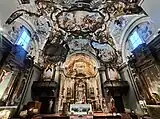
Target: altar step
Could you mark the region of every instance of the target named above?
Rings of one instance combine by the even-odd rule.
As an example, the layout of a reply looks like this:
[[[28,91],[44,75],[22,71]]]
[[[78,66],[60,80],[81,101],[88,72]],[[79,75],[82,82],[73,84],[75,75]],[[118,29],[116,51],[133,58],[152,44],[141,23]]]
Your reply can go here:
[[[33,119],[69,119],[69,116],[60,115],[52,114],[39,114],[41,115],[37,115],[32,118]],[[93,117],[93,119],[132,119],[126,114],[122,114],[122,116],[115,116],[109,115],[111,116],[98,115]]]

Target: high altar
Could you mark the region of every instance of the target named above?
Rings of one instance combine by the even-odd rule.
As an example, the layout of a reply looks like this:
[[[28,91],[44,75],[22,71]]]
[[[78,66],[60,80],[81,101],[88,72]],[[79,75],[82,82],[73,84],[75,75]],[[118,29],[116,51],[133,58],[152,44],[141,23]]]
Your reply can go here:
[[[107,74],[110,79],[111,83],[113,81],[119,81],[120,77],[116,69],[112,69],[108,68],[108,70],[102,69],[102,66],[101,66],[99,61],[92,55],[87,54],[87,53],[80,52],[78,53],[72,54],[68,56],[65,62],[59,66],[58,71],[60,80],[59,91],[58,93],[59,97],[57,101],[57,107],[55,104],[54,109],[57,114],[71,115],[75,115],[74,114],[70,109],[72,104],[77,105],[77,112],[81,107],[84,108],[86,104],[91,105],[90,107],[92,111],[88,112],[86,110],[86,115],[90,114],[91,115],[93,116],[95,112],[106,114],[106,115],[110,113],[115,113],[116,111],[114,96],[118,96],[115,94],[110,90],[108,90],[108,94],[104,96],[104,90],[105,90],[102,86],[103,82],[107,80],[105,74]],[[44,81],[48,81],[54,79],[56,79],[56,72],[54,73],[55,68],[54,65],[47,65],[45,70],[44,68],[43,79]],[[123,112],[123,106],[122,106],[120,111],[118,112]]]
[[[70,56],[64,64],[63,67],[63,71],[60,90],[60,99],[58,108],[59,112],[62,108],[63,110],[63,102],[65,102],[68,106],[71,104],[91,104],[93,109],[96,111],[101,110],[102,110],[102,99],[103,101],[101,87],[100,82],[100,78],[98,70],[98,65],[96,61],[91,57],[89,55],[78,53],[80,54],[77,54]]]

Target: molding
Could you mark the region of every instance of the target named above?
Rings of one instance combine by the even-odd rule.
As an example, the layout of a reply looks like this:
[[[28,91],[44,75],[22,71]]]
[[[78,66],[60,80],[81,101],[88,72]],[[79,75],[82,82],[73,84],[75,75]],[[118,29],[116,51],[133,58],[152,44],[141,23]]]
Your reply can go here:
[[[122,45],[124,41],[124,39],[126,35],[130,29],[133,29],[131,31],[138,25],[139,23],[138,24],[135,23],[142,18],[144,17],[148,17],[144,15],[138,15],[133,18],[125,27],[122,33],[121,38],[120,38],[120,42],[119,43],[120,43],[120,45]],[[140,22],[141,24],[142,22]],[[143,21],[144,22],[144,21]],[[129,33],[130,33],[130,32]]]
[[[122,71],[124,69],[128,67],[128,66],[127,62],[123,62],[125,63],[122,63],[120,67],[119,66],[118,71]]]
[[[24,19],[26,18],[22,16],[20,17],[16,20],[16,21],[21,23],[27,26],[24,26],[28,28],[29,31],[30,29],[30,32],[36,32],[36,29],[32,23],[26,19]],[[24,22],[23,23],[23,21],[24,21]]]

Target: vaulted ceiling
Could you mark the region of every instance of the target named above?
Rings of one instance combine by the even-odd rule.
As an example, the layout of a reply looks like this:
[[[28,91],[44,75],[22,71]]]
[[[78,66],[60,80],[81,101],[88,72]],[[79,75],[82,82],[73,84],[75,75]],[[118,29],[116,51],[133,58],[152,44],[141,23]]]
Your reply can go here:
[[[18,36],[18,32],[23,24],[32,33],[32,44],[30,48],[29,54],[35,57],[35,62],[52,62],[65,61],[66,56],[71,54],[77,51],[84,51],[93,54],[103,62],[112,62],[116,63],[122,55],[121,50],[121,37],[127,30],[130,26],[134,22],[140,18],[147,17],[143,9],[139,6],[141,1],[137,0],[22,0],[16,1],[4,0],[0,4],[0,10],[1,12],[0,17],[2,24],[4,36],[5,34],[12,43],[15,43]],[[8,8],[2,7],[4,6],[8,6]],[[147,21],[148,19],[144,19]]]

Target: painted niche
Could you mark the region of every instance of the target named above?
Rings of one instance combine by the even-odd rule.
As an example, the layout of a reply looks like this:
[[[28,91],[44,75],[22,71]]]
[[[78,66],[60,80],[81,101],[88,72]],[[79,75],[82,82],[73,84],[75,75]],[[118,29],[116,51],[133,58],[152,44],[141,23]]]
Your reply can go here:
[[[78,54],[73,55],[69,58],[68,58],[64,64],[64,71],[66,76],[69,77],[92,77],[96,76],[97,72],[96,64],[95,60],[93,60],[90,56],[85,54],[80,53]]]

